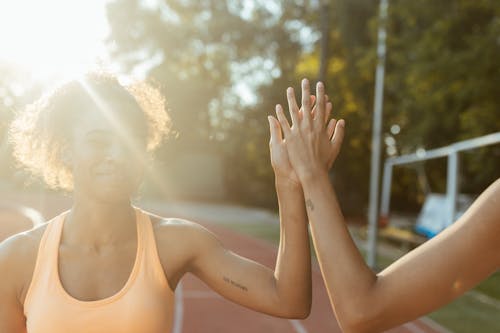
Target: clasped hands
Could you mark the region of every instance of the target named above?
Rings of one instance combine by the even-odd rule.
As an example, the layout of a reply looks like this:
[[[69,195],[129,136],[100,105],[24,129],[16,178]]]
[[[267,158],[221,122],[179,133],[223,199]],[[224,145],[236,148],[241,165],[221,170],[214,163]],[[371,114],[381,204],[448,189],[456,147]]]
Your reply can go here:
[[[298,106],[293,88],[289,87],[286,92],[289,113],[292,121],[291,126],[285,115],[282,105],[276,105],[276,117],[268,116],[270,128],[270,143],[271,161],[277,180],[286,181],[298,186],[316,177],[326,175],[339,154],[343,139],[345,124],[344,120],[329,119],[332,109],[332,104],[325,93],[325,88],[323,82],[318,82],[316,86],[316,96],[311,95],[308,79],[303,79],[301,83],[302,92],[301,101],[302,107]]]

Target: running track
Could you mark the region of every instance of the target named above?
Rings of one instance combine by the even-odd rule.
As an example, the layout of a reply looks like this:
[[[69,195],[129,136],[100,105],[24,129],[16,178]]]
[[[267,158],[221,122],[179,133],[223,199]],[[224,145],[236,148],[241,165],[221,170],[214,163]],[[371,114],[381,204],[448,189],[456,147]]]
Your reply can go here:
[[[321,276],[318,265],[313,262],[313,304],[310,316],[304,320],[292,320],[276,318],[249,310],[228,301],[206,287],[203,282],[190,275],[183,278],[176,291],[176,302],[175,321],[172,333],[227,333],[231,332],[246,333],[264,332],[281,333],[320,333],[325,332],[334,333],[341,332],[332,313]],[[276,256],[276,247],[267,242],[240,234],[229,230],[207,220],[197,222],[202,224],[217,235],[226,247],[239,254],[260,262],[270,267],[274,267]],[[60,198],[53,200],[36,200],[22,196],[13,199],[18,203],[41,211],[45,217],[50,218],[69,206],[68,199]],[[447,331],[426,318],[418,320],[387,332],[396,333],[443,333]],[[0,229],[6,216],[4,208],[0,207]],[[160,209],[153,211],[168,216],[168,212],[164,212]],[[33,219],[33,211],[30,211]]]

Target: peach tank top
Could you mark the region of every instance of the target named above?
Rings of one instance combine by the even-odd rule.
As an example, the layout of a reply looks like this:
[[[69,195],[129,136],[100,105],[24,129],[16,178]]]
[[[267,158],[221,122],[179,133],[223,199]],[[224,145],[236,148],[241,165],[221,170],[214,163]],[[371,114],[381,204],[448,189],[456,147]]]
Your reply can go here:
[[[161,265],[157,251],[153,229],[149,216],[140,210],[136,208],[136,220],[138,236],[136,259],[131,273],[127,281],[121,290],[112,296],[94,301],[81,301],[68,294],[62,285],[59,275],[58,266],[58,256],[61,234],[66,213],[62,214],[49,223],[45,231],[40,244],[32,281],[28,290],[24,306],[24,312],[27,319],[26,325],[28,333],[129,333],[135,332],[150,333],[160,333],[170,332],[173,318],[174,294],[168,284]]]

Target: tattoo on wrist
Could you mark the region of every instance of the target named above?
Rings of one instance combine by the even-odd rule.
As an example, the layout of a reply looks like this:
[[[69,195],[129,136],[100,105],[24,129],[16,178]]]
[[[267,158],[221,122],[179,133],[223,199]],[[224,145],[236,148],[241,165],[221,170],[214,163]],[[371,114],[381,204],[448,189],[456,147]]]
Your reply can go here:
[[[244,291],[248,291],[248,288],[240,284],[229,278],[224,276],[223,279],[225,282],[230,284]]]
[[[309,199],[307,199],[305,203],[306,203],[306,207],[310,209],[311,211],[314,210],[314,206],[313,202]]]

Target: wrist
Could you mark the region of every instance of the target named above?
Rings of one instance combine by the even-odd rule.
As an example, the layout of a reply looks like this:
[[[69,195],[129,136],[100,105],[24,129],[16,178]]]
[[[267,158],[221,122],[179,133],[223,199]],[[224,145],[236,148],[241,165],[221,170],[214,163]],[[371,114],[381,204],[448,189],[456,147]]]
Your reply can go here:
[[[310,172],[304,173],[300,175],[300,182],[305,192],[308,189],[312,188],[326,184],[330,185],[330,180],[328,172],[325,170],[319,170],[315,172]]]
[[[298,180],[291,179],[290,177],[276,175],[275,178],[275,185],[277,189],[290,190],[294,191],[295,190],[300,190],[303,188]]]

